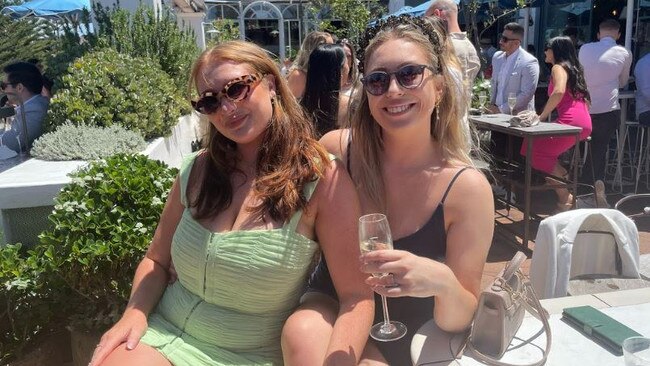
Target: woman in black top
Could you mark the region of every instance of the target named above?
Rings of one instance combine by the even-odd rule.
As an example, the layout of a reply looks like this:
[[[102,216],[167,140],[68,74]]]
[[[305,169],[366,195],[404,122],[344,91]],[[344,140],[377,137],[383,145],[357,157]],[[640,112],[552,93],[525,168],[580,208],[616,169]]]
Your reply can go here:
[[[367,283],[378,293],[389,297],[388,309],[392,319],[405,323],[408,328],[407,336],[397,341],[383,343],[371,341],[366,346],[361,365],[411,365],[409,348],[412,337],[421,325],[432,318],[440,328],[453,332],[462,331],[469,326],[477,306],[481,278],[493,232],[493,198],[487,179],[476,169],[466,169],[471,163],[468,145],[457,111],[453,80],[448,72],[444,38],[426,20],[402,16],[390,18],[369,29],[360,45],[360,65],[364,74],[360,105],[351,122],[351,129],[334,131],[320,139],[329,151],[345,161],[358,191],[364,213],[383,212],[388,216],[396,250],[375,251],[361,256],[360,265],[363,272],[368,273]],[[302,307],[289,318],[283,330],[283,352],[286,365],[323,364],[335,314],[345,314],[345,309],[336,309],[336,293],[328,292],[326,266],[321,262],[311,281],[312,292],[304,299]],[[372,272],[390,272],[393,276],[371,277]],[[375,322],[381,321],[381,309],[375,315]],[[341,281],[334,276],[331,282]]]

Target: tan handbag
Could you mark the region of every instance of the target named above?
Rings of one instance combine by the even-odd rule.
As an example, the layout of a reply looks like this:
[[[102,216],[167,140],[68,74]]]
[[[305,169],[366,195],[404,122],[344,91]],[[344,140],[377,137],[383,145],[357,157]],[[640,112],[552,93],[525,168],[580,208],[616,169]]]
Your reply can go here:
[[[551,346],[551,333],[548,321],[548,312],[543,308],[534,292],[529,280],[519,269],[526,257],[523,252],[517,252],[513,258],[497,276],[492,284],[483,290],[480,296],[477,311],[474,318],[467,346],[473,353],[475,359],[488,365],[503,366],[511,366],[509,364],[499,361],[507,349],[522,323],[526,310],[542,321],[547,340],[543,358],[539,361],[526,366],[534,366],[544,365]]]

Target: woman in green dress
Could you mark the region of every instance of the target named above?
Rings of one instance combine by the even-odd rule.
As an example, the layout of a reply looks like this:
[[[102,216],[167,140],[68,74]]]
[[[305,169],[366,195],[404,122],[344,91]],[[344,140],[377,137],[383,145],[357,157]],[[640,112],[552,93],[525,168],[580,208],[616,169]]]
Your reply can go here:
[[[323,364],[356,365],[365,345],[374,310],[372,294],[358,268],[359,251],[357,242],[356,223],[360,211],[358,198],[350,179],[339,161],[333,160],[314,139],[310,121],[305,117],[274,62],[263,49],[251,43],[235,41],[221,44],[204,52],[196,62],[191,75],[192,83],[200,97],[193,105],[207,125],[206,148],[186,159],[170,194],[149,250],[136,271],[131,297],[123,316],[102,338],[90,365],[282,365],[280,336],[285,320],[297,306],[318,248],[331,264],[332,276],[341,304]],[[179,279],[168,286],[169,267],[173,261]]]

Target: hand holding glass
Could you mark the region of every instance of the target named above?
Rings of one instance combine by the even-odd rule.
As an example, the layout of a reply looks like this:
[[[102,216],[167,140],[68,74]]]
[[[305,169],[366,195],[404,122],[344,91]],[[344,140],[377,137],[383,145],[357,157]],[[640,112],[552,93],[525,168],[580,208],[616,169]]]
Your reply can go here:
[[[393,250],[392,238],[389,225],[386,216],[382,214],[370,214],[360,217],[359,222],[359,233],[360,249],[362,253],[366,253],[376,250]],[[382,302],[384,321],[373,325],[370,332],[370,336],[375,340],[383,342],[397,340],[401,338],[406,334],[407,330],[406,326],[399,322],[389,320],[386,296],[381,295]],[[388,275],[387,273],[374,273],[373,276],[380,277]]]
[[[510,114],[513,115],[513,110],[516,104],[517,100],[516,94],[514,93],[509,93],[508,96],[508,105],[510,109]]]

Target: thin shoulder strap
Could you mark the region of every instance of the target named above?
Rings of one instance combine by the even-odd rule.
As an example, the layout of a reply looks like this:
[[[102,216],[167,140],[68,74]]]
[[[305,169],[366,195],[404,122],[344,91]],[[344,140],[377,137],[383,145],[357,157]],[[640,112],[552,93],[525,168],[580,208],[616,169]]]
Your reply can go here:
[[[471,167],[467,166],[460,170],[454,175],[442,197],[441,204],[445,204],[444,203],[449,192],[452,186],[461,173]]]
[[[188,207],[187,196],[187,188],[190,174],[194,163],[199,152],[198,151],[184,157],[180,169],[180,176],[181,202],[184,207]]]
[[[311,181],[304,186],[303,191],[305,197],[307,202],[310,200],[316,188],[319,181],[318,177]],[[303,210],[297,210],[291,218],[287,226],[287,230],[295,232],[298,224],[302,216]],[[328,154],[330,162],[331,161],[335,160],[335,156],[331,154]]]

